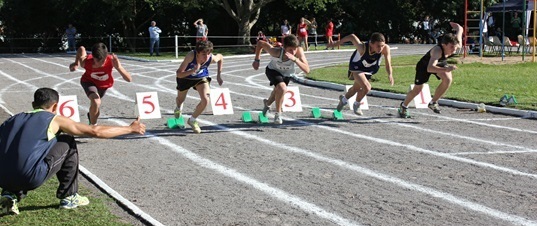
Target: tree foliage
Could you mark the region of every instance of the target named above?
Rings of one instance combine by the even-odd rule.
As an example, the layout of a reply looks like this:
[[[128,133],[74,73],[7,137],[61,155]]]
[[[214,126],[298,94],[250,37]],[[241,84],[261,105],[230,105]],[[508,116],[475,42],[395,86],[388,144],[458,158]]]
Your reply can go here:
[[[415,22],[427,15],[431,16],[442,22],[449,21],[462,22],[464,17],[464,1],[424,0],[276,0],[209,0],[205,1],[191,0],[54,0],[45,1],[39,0],[0,0],[0,20],[6,41],[0,40],[0,50],[7,46],[39,46],[27,51],[58,51],[64,31],[68,23],[73,23],[82,37],[114,37],[115,46],[119,46],[127,50],[135,51],[141,45],[146,48],[147,31],[150,21],[155,20],[163,31],[162,36],[175,35],[194,35],[195,31],[192,22],[198,18],[203,18],[210,28],[209,36],[240,36],[240,40],[234,39],[235,43],[249,44],[250,35],[262,29],[266,34],[278,35],[281,22],[285,18],[295,27],[300,17],[312,18],[316,17],[321,33],[328,19],[333,19],[336,24],[343,24],[335,32],[345,34],[354,33],[364,38],[374,31],[384,32],[393,42],[402,35],[413,32]],[[230,44],[231,39],[212,39],[213,42]],[[472,8],[476,9],[481,2],[468,0]],[[499,2],[499,0],[484,0],[485,6]],[[82,43],[89,46],[93,43]],[[130,37],[125,39],[115,37]]]

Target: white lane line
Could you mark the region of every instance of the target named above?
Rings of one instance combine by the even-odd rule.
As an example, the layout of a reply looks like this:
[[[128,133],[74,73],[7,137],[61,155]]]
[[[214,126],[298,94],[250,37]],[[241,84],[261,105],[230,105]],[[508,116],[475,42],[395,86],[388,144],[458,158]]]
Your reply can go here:
[[[307,156],[325,162],[349,169],[362,174],[395,184],[399,186],[429,195],[438,198],[474,211],[479,212],[497,218],[514,223],[525,225],[537,225],[537,222],[532,221],[520,216],[508,214],[485,206],[450,194],[417,184],[411,183],[395,177],[381,173],[336,159],[329,158],[306,150],[278,143],[274,141],[255,136],[249,133],[240,131],[232,130],[228,128],[206,120],[198,119],[198,122],[219,128],[224,131],[227,131],[249,139],[253,139],[266,144],[289,151]],[[320,126],[298,120],[293,120],[324,129],[327,129],[342,133],[346,135],[367,139],[386,144],[405,147],[410,149],[435,155],[446,158],[483,166],[487,166],[499,170],[510,172],[516,174],[529,175],[512,169],[498,167],[492,164],[484,163],[453,156],[443,153],[438,153],[409,145],[400,144],[395,142],[358,135],[348,132],[324,126]],[[169,91],[167,93],[171,93],[171,89],[165,88],[159,91]],[[251,95],[242,95],[259,98]],[[532,175],[536,177],[537,175]]]
[[[465,119],[454,118],[440,115],[437,114],[435,115],[425,113],[413,112],[414,114],[423,115],[427,116],[440,118],[448,120],[474,124],[489,127],[497,128],[514,131],[519,132],[535,134],[537,134],[537,131],[516,128],[498,125],[484,123],[482,122],[478,122]]]
[[[409,182],[403,180],[392,176],[379,173],[373,171],[356,165],[347,163],[343,161],[326,157],[303,149],[285,146],[282,144],[246,133],[238,131],[231,132],[248,138],[257,140],[272,146],[282,148],[286,150],[305,155],[316,159],[322,161],[330,163],[385,181],[416,191],[424,193],[464,207],[475,211],[483,213],[496,218],[515,223],[525,225],[537,225],[537,222],[532,221],[522,217],[502,212],[446,193],[430,188]],[[450,159],[453,159],[472,163],[473,160],[464,159],[442,153],[438,153],[408,145],[398,143],[387,140],[374,138],[366,136],[355,134],[349,132],[309,123],[299,120],[294,120],[300,123],[310,125],[340,133],[385,144],[404,147],[431,154]],[[204,120],[198,119],[200,122],[221,128],[222,130],[226,130],[226,127]],[[491,164],[485,163],[480,164],[494,168],[501,169],[501,168]],[[171,145],[176,145],[172,143]]]
[[[474,152],[466,152],[448,153],[451,155],[489,155],[506,154],[518,154],[531,153],[535,153],[535,151],[526,151],[522,150],[520,151],[492,151]]]
[[[127,208],[134,213],[135,216],[144,220],[152,225],[157,226],[165,226],[161,223],[148,214],[141,210],[141,209],[125,198],[120,194],[110,187],[98,177],[94,174],[81,165],[79,165],[79,170],[83,175],[91,180],[100,187],[104,190],[111,196]]]
[[[340,225],[360,225],[357,223],[352,221],[339,216],[339,215],[329,212],[313,204],[303,200],[297,196],[292,195],[280,189],[276,188],[240,173],[235,170],[216,163],[208,159],[202,157],[166,139],[159,137],[153,136],[149,133],[145,136],[155,139],[165,146],[184,156],[197,164],[206,168],[211,169],[221,174],[247,184],[263,192],[268,195],[277,199],[285,203],[289,203],[294,206],[299,208],[308,213],[314,214],[320,217]],[[134,100],[118,92],[121,95],[110,95],[118,99],[129,101],[134,101]],[[108,120],[120,125],[129,125],[129,123],[115,119],[110,119]],[[37,69],[25,66],[41,74],[48,74]],[[58,79],[63,79],[58,77],[54,77]]]
[[[223,126],[204,120],[197,119],[204,123],[241,136],[246,137],[244,138],[255,140],[271,146],[295,153],[310,157],[319,161],[328,163],[380,180],[394,184],[401,187],[429,195],[474,211],[478,212],[506,221],[522,225],[537,225],[537,222],[527,219],[523,217],[506,213],[500,211],[471,201],[466,199],[457,197],[453,195],[431,188],[403,180],[393,176],[380,173],[374,171],[363,167],[340,160],[328,157],[300,148],[287,145],[253,135],[250,133],[239,131],[232,131],[227,127]]]
[[[86,170],[83,166],[79,164],[79,167],[84,175],[89,178],[92,178],[97,185],[104,190],[111,196],[116,200],[119,201],[131,211],[136,214],[144,220],[158,226],[164,225],[157,221],[149,215],[144,212],[134,204],[122,196],[97,177],[93,175],[90,171]],[[38,87],[33,85],[29,83],[15,78],[5,73],[1,72],[0,75],[7,77],[15,81],[20,84],[23,84],[33,89],[34,91],[38,89]],[[63,78],[52,75],[30,67],[23,64],[19,64],[21,65],[35,71],[35,72],[46,75],[48,77],[53,77],[57,79],[62,80]],[[5,109],[9,114],[13,115],[9,110]],[[15,63],[19,63],[9,59],[7,59]],[[46,77],[39,77],[41,79]]]

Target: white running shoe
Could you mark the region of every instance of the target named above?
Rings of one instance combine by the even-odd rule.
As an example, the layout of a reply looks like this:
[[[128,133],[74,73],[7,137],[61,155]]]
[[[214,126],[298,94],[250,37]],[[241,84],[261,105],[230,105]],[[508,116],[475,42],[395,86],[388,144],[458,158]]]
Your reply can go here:
[[[360,108],[360,104],[361,106],[360,102],[356,102],[353,104],[354,112],[357,115],[363,115],[363,113],[361,109]]]
[[[275,124],[282,124],[283,122],[283,121],[280,115],[279,114],[275,114],[274,121]]]

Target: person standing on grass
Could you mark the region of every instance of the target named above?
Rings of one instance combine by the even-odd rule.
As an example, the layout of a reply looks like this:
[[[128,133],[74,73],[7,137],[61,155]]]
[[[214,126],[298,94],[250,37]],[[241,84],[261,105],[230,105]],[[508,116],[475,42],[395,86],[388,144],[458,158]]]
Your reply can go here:
[[[77,145],[73,135],[106,138],[110,138],[131,133],[138,134],[145,134],[145,125],[141,123],[139,118],[127,126],[92,126],[74,121],[61,115],[57,115],[59,95],[57,91],[49,88],[41,88],[35,91],[32,105],[34,110],[17,114],[4,121],[0,126],[0,186],[2,190],[0,200],[1,208],[0,215],[11,214],[19,214],[18,204],[26,194],[42,185],[55,174],[60,182],[55,196],[60,200],[60,208],[71,209],[90,204],[88,198],[78,195],[78,188],[79,159]]]
[[[317,27],[318,25],[315,18],[312,18],[310,25],[309,34],[313,36],[314,38],[314,42],[315,50],[317,50],[317,44],[318,46],[317,39]]]
[[[300,19],[300,23],[298,24],[297,31],[297,37],[299,42],[299,46],[303,46],[302,45],[303,42],[305,46],[305,51],[307,51],[309,50],[308,41],[308,31],[307,27],[312,23],[303,17]]]
[[[423,84],[427,83],[431,75],[434,74],[441,82],[437,88],[431,101],[427,106],[436,113],[440,114],[441,112],[439,107],[438,100],[444,95],[451,85],[452,81],[452,71],[458,68],[454,65],[448,65],[447,58],[455,53],[459,47],[461,49],[463,28],[458,24],[453,22],[449,22],[455,33],[445,34],[440,43],[431,48],[419,61],[416,66],[415,85],[413,89],[408,92],[404,101],[400,105],[398,112],[400,117],[405,118],[409,118],[410,116],[408,109],[408,104],[423,90]]]
[[[90,125],[95,125],[100,114],[101,99],[105,94],[108,89],[112,87],[114,83],[114,79],[112,75],[112,68],[114,68],[118,71],[125,81],[129,82],[133,81],[131,75],[122,67],[118,57],[114,54],[109,54],[106,46],[102,43],[96,43],[92,48],[92,54],[87,55],[85,47],[81,46],[77,51],[75,62],[70,64],[70,71],[75,71],[80,66],[84,67],[85,71],[80,80],[81,85],[90,101],[90,106],[88,114],[87,114]]]
[[[325,50],[328,50],[328,45],[332,45],[334,43],[333,39],[333,35],[334,25],[331,19],[329,19],[326,27],[325,28],[325,34],[327,42],[327,48],[326,46]],[[333,47],[332,48],[333,50]]]
[[[349,80],[354,80],[354,84],[344,95],[340,95],[339,99],[339,103],[337,107],[337,111],[341,111],[348,102],[348,99],[357,94],[356,100],[353,104],[355,114],[359,115],[363,115],[361,108],[360,110],[361,101],[371,89],[371,85],[369,81],[373,75],[377,73],[380,67],[381,56],[384,56],[386,69],[391,84],[393,87],[394,81],[392,74],[391,57],[390,47],[385,42],[385,37],[380,33],[373,33],[368,42],[361,42],[357,36],[353,34],[347,36],[338,41],[328,45],[328,47],[338,46],[348,41],[352,42],[356,49],[350,58],[348,76]]]
[[[155,21],[151,21],[151,25],[148,29],[150,36],[150,56],[153,56],[154,51],[156,54],[156,56],[160,56],[159,50],[160,46],[160,39],[159,34],[162,32],[160,28],[156,26],[156,22]]]
[[[77,31],[75,27],[70,23],[69,25],[68,23],[68,27],[65,31],[66,37],[67,35],[68,47],[68,51],[75,51],[76,49],[76,33]]]
[[[176,106],[174,113],[175,118],[180,118],[182,114],[182,107],[187,95],[189,89],[192,88],[198,91],[200,97],[200,101],[196,107],[195,110],[187,122],[192,128],[194,133],[201,133],[201,129],[197,121],[198,116],[203,112],[209,102],[210,86],[211,79],[209,76],[209,71],[208,69],[211,63],[217,63],[217,81],[220,86],[224,83],[223,82],[221,75],[223,63],[223,56],[220,54],[212,55],[213,45],[211,41],[198,41],[196,45],[195,49],[187,54],[176,72],[177,91]]]
[[[196,29],[196,42],[203,41],[207,41],[208,32],[208,28],[206,24],[205,25],[203,19],[200,18],[194,22],[194,25]]]
[[[265,73],[271,85],[275,85],[268,99],[263,99],[263,108],[262,113],[265,117],[270,107],[270,106],[274,101],[276,104],[276,111],[274,119],[274,123],[279,124],[283,124],[282,115],[282,106],[284,99],[284,95],[287,90],[287,86],[291,78],[290,75],[295,73],[295,63],[304,73],[309,73],[310,70],[309,65],[303,50],[299,45],[298,40],[294,35],[288,35],[283,40],[283,47],[274,47],[265,41],[261,41],[257,44],[256,48],[254,61],[252,65],[255,70],[258,70],[260,63],[260,54],[264,49],[272,58],[266,68]]]

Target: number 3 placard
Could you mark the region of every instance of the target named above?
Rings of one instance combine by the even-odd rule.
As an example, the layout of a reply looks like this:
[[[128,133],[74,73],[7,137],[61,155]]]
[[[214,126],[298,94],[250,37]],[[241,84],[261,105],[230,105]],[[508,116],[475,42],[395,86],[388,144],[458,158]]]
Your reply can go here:
[[[409,107],[422,108],[428,108],[428,104],[432,99],[430,92],[430,89],[428,84],[423,84],[423,87],[421,92],[409,103]],[[410,89],[411,91],[414,87],[414,84],[411,84]]]
[[[59,97],[58,106],[56,114],[59,115],[72,119],[73,121],[80,122],[80,117],[78,107],[77,96],[75,95],[70,95],[68,96],[61,96]]]
[[[234,114],[233,110],[232,101],[231,103],[230,93],[228,88],[211,88],[210,93],[210,97],[211,107],[214,115]]]
[[[299,87],[295,86],[291,86],[290,88],[288,85],[284,98],[282,109],[285,112],[302,112],[301,100],[300,98]]]
[[[136,98],[137,112],[141,119],[150,119],[161,118],[161,114],[160,110],[158,97],[157,92],[138,92],[140,93],[136,93]]]

